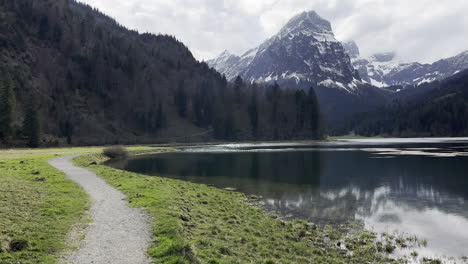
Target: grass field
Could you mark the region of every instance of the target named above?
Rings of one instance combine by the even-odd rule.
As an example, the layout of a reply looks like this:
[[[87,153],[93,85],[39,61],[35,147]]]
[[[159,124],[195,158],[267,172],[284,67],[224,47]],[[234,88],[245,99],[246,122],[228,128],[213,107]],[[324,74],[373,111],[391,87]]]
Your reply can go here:
[[[61,254],[67,249],[66,243],[70,229],[82,221],[87,221],[85,213],[89,205],[89,200],[85,192],[76,184],[66,178],[64,174],[49,166],[47,161],[58,156],[85,153],[96,153],[101,152],[103,148],[93,148],[45,149],[28,149],[0,150],[0,263],[56,263]],[[142,150],[148,148],[138,147],[132,150]]]

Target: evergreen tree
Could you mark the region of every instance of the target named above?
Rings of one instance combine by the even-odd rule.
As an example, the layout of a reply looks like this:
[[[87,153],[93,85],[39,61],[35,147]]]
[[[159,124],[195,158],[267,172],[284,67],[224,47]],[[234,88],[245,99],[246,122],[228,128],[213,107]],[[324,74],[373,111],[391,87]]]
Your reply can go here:
[[[45,16],[43,16],[40,21],[39,24],[39,37],[44,40],[48,38],[49,26],[49,22],[47,17]]]
[[[270,95],[271,107],[271,111],[270,120],[273,131],[273,139],[275,140],[279,139],[280,119],[279,117],[280,115],[279,109],[280,105],[281,89],[279,85],[275,82],[273,86],[272,85]]]
[[[14,84],[11,78],[7,77],[4,81],[0,80],[0,139],[6,140],[13,135],[13,126],[15,107],[15,103]]]
[[[243,83],[243,79],[239,76],[238,76],[235,81],[234,84],[235,102],[238,104],[240,104],[242,95],[241,97]]]
[[[165,112],[164,114],[164,112],[162,103],[160,102],[158,106],[158,108],[156,118],[156,129],[158,130],[164,127],[166,122]]]
[[[217,104],[213,123],[214,135],[215,139],[226,140],[237,140],[237,129],[235,119],[233,112],[233,104]]]
[[[296,117],[296,131],[300,131],[304,129],[307,112],[307,107],[306,100],[307,102],[307,97],[306,93],[302,90],[297,90],[295,94]]]
[[[196,92],[192,100],[193,113],[194,117],[194,122],[196,126],[202,127],[206,127],[212,124],[213,118],[213,102],[214,104],[213,97],[214,93],[212,88],[212,84],[206,81],[204,81]]]
[[[250,122],[252,129],[252,134],[255,139],[258,137],[258,120],[259,116],[258,101],[258,93],[256,85],[255,84],[252,88],[252,94],[251,101],[249,107],[249,112]]]
[[[28,146],[33,147],[31,148],[36,148],[40,146],[41,130],[39,115],[36,98],[32,95],[29,102],[26,106],[25,113],[25,117],[23,123],[23,133],[26,138],[28,142]]]
[[[187,116],[187,96],[184,85],[184,81],[182,79],[179,83],[175,99],[178,111],[178,114],[181,116],[179,117],[186,118]]]
[[[67,141],[67,144],[72,144],[72,138],[74,131],[74,127],[73,125],[70,117],[69,117],[65,120],[60,122],[59,125],[62,135],[63,136],[65,136]]]
[[[215,107],[215,113],[213,123],[214,138],[222,140],[225,139],[225,112],[225,107],[226,106],[221,103],[217,103]]]
[[[192,105],[193,109],[192,110],[194,118],[194,124],[200,127],[203,125],[204,118],[203,107],[203,99],[201,94],[200,91],[197,91],[194,96],[192,100]]]
[[[309,90],[308,94],[308,98],[310,127],[313,139],[318,139],[321,137],[320,116],[320,111],[316,94],[312,86]]]

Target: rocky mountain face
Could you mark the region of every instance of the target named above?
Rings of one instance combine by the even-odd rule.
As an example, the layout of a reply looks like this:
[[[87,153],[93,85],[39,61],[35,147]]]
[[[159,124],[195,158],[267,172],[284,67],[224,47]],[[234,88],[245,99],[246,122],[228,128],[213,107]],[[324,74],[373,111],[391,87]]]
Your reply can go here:
[[[330,22],[321,18],[316,12],[312,11],[302,13],[294,17],[282,28],[280,32],[263,43],[258,47],[250,50],[241,56],[237,56],[225,51],[217,58],[206,63],[225,75],[229,81],[240,75],[244,80],[252,82],[270,83],[275,82],[284,87],[306,89],[312,86],[317,87],[338,88],[350,93],[355,93],[361,81],[358,72],[354,69],[343,45],[335,39]]]
[[[417,62],[409,63],[400,63],[395,53],[385,53],[375,54],[368,58],[361,58],[359,49],[355,42],[351,41],[343,44],[352,61],[353,66],[358,70],[363,81],[378,87],[399,86],[413,86],[431,82],[438,80],[442,80],[452,76],[468,68],[468,50],[453,57],[440,60],[431,64],[422,64]]]
[[[360,50],[356,43],[353,41],[348,41],[350,42],[346,42],[342,43],[346,51],[352,60],[360,57]]]
[[[386,102],[390,92],[384,89],[380,89],[361,81],[358,71],[354,69],[350,57],[342,43],[335,39],[330,22],[321,18],[315,11],[301,13],[294,17],[281,29],[279,33],[267,40],[259,46],[248,51],[240,57],[225,51],[218,57],[206,63],[212,67],[224,74],[228,80],[232,81],[238,76],[249,82],[268,83],[278,83],[282,88],[304,89],[315,88],[321,109],[326,119],[331,123],[338,121],[353,113],[366,111]],[[359,54],[357,46],[355,53]]]

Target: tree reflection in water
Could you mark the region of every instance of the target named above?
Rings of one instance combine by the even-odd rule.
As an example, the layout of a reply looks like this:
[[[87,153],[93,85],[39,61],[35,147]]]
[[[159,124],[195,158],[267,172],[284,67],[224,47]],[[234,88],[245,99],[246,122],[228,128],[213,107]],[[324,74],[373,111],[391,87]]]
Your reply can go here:
[[[212,184],[219,187],[232,187],[248,194],[263,195],[267,207],[283,214],[302,218],[317,223],[338,223],[354,220],[361,221],[367,227],[380,232],[391,232],[395,230],[412,234],[428,239],[429,245],[426,251],[455,256],[466,254],[465,250],[468,246],[468,178],[465,173],[468,169],[468,157],[436,157],[424,155],[390,155],[397,152],[385,145],[361,150],[355,146],[346,148],[320,145],[316,146],[296,144],[292,146],[283,145],[264,147],[251,147],[244,145],[224,151],[222,146],[203,150],[140,156],[111,165],[115,167],[144,174],[171,177],[199,183]],[[451,144],[444,149],[418,144],[418,148],[445,153],[463,150],[465,145]]]

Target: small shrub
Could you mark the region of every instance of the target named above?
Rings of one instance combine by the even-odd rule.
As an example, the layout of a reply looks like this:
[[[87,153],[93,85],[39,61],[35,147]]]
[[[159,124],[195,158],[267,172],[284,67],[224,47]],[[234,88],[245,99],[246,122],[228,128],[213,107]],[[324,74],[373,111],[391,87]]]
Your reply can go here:
[[[45,182],[46,180],[46,178],[44,177],[36,177],[34,180],[34,181],[39,182]]]
[[[11,252],[15,252],[22,251],[29,247],[29,243],[27,240],[23,239],[13,239],[10,243],[10,250]]]
[[[122,159],[127,157],[128,155],[128,153],[126,149],[122,147],[118,146],[113,146],[115,147],[109,147],[103,150],[103,154],[107,157],[113,159]]]
[[[388,243],[389,244],[386,244],[385,248],[386,252],[390,254],[394,252],[395,248],[392,244]]]
[[[223,255],[232,255],[232,253],[230,249],[226,247],[223,246],[219,248],[219,253],[221,253]]]
[[[434,259],[426,258],[424,257],[422,262],[426,264],[426,263],[429,264],[442,264],[442,261],[438,259]]]

